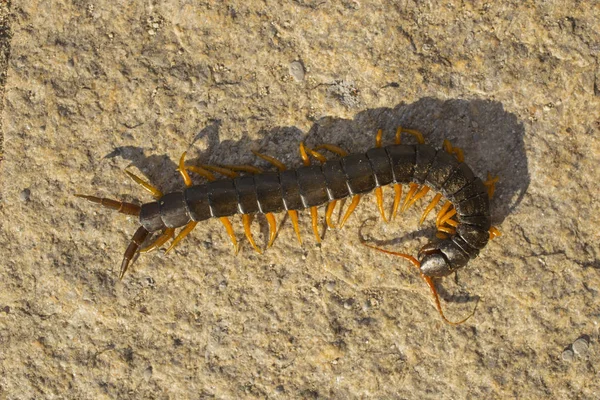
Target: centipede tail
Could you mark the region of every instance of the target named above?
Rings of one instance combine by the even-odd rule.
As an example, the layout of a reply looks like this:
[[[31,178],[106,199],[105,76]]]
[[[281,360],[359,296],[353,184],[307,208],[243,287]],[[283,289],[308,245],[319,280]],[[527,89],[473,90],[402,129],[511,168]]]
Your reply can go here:
[[[335,228],[331,218],[337,201],[353,198],[340,223],[340,227],[344,225],[363,197],[374,190],[378,208],[383,220],[387,222],[383,204],[383,187],[393,184],[394,198],[390,220],[395,219],[398,210],[405,211],[432,192],[434,196],[420,218],[421,224],[438,204],[442,204],[435,220],[438,238],[423,247],[416,258],[406,254],[377,249],[384,252],[401,256],[415,265],[432,292],[438,310],[444,321],[453,324],[443,314],[433,279],[446,276],[463,267],[483,249],[489,240],[500,235],[499,231],[491,225],[489,201],[493,194],[498,178],[488,174],[486,181],[477,178],[465,163],[462,149],[452,146],[449,141],[444,141],[443,148],[438,150],[425,143],[422,134],[416,130],[397,128],[394,145],[382,146],[382,130],[376,134],[375,147],[361,154],[348,154],[345,150],[334,144],[323,144],[312,149],[301,143],[300,152],[303,166],[290,170],[280,161],[270,156],[253,151],[255,155],[273,165],[278,170],[270,173],[249,165],[218,166],[214,165],[185,166],[185,152],[180,159],[178,169],[186,185],[183,190],[164,194],[145,181],[128,172],[130,176],[152,194],[157,200],[140,206],[130,203],[84,195],[76,195],[122,213],[139,216],[141,226],[134,235],[124,255],[120,276],[124,276],[131,262],[150,233],[161,232],[157,239],[142,251],[147,251],[161,246],[174,237],[170,250],[195,228],[197,224],[210,218],[219,218],[225,227],[237,253],[238,243],[229,217],[242,214],[244,233],[250,244],[258,253],[262,252],[252,237],[250,226],[255,214],[265,214],[269,227],[268,247],[277,239],[277,229],[275,214],[284,211],[288,212],[298,239],[301,244],[298,211],[309,209],[316,241],[320,242],[317,208],[326,204],[325,220],[329,228]],[[207,179],[207,183],[194,185],[188,171]],[[401,144],[402,132],[411,135],[418,144]],[[328,151],[341,158],[328,159],[319,150]],[[403,185],[408,185],[408,190],[403,202],[401,201]],[[320,165],[311,164],[310,156],[319,161]],[[216,179],[215,174],[224,175],[224,179]],[[177,228],[183,229],[175,236]]]
[[[119,279],[123,279],[124,276],[128,269],[131,260],[133,259],[142,243],[143,243],[149,234],[149,232],[141,225],[136,231],[133,236],[124,254],[119,275]]]

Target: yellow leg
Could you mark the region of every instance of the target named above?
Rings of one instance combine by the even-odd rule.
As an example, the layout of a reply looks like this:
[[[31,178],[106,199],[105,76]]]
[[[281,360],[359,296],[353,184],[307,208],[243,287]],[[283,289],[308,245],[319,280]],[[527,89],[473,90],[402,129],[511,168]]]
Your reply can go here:
[[[310,155],[317,159],[319,162],[324,163],[327,161],[326,157],[324,156],[320,153],[305,146],[305,151],[309,153],[310,153]]]
[[[187,187],[193,186],[192,185],[192,181],[188,173],[187,172],[185,165],[185,160],[186,152],[184,152],[180,158],[179,163],[179,171],[182,176],[183,179],[186,186]]]
[[[424,211],[420,220],[419,222],[420,226],[424,221],[429,213],[433,210],[440,200],[442,196],[441,193],[439,193],[435,195],[435,196],[427,207]]]
[[[452,146],[449,140],[445,139],[444,138],[443,145],[443,149],[448,153],[453,155]]]
[[[262,254],[262,251],[259,249],[254,240],[251,230],[252,215],[248,214],[242,214],[242,219],[244,230],[245,235],[247,239],[257,253]]]
[[[441,226],[445,224],[447,220],[448,220],[455,215],[456,215],[456,209],[453,209],[449,211],[440,219],[439,225]]]
[[[311,162],[306,150],[306,146],[305,146],[304,142],[300,142],[299,149],[300,155],[304,165],[307,166],[311,165]]]
[[[420,144],[424,144],[425,142],[423,134],[419,131],[411,129],[403,129],[402,131],[412,135],[416,138],[418,143]]]
[[[490,240],[495,239],[493,238],[498,237],[502,235],[502,234],[497,228],[492,226],[489,230],[490,236]]]
[[[438,230],[439,231],[452,235],[457,232],[456,231],[454,228],[443,226],[441,226],[437,228]]]
[[[188,223],[179,233],[175,238],[168,249],[167,248],[166,253],[168,253],[186,236],[194,229],[197,224],[196,220],[192,222]]]
[[[438,213],[437,217],[436,218],[436,226],[440,226],[440,222],[442,218],[452,206],[452,204],[450,201],[446,201]]]
[[[331,218],[338,200],[332,200],[328,205],[326,211],[326,217],[325,215],[326,222],[329,228],[334,229],[335,229],[335,225],[332,223]]]
[[[377,132],[375,140],[376,142],[376,147],[378,148],[382,146],[382,136],[383,132],[382,129],[379,129]]]
[[[318,227],[318,211],[316,206],[310,207],[312,225],[313,231],[316,239],[318,243],[321,243],[321,239]]]
[[[419,186],[419,185],[413,182],[412,181],[409,185],[409,192],[408,192],[401,209],[401,213],[405,211],[412,197],[416,192]]]
[[[227,217],[219,217],[220,220],[224,226],[231,240],[234,247],[234,251],[236,255],[237,254],[239,249],[238,247],[238,243],[231,223]]]
[[[495,185],[499,180],[499,176],[493,177],[489,171],[487,175],[487,179],[484,183],[488,190],[488,195],[490,199],[493,197],[495,190]]]
[[[445,140],[444,139],[443,146],[444,150],[448,153],[451,154],[455,154],[459,162],[464,162],[464,154],[462,149],[457,147],[453,147],[450,142],[451,141]]]
[[[125,169],[125,173],[135,182],[140,185],[146,190],[151,193],[151,194],[154,198],[159,199],[163,196],[163,193],[158,189],[149,183],[132,173],[126,170]]]
[[[383,191],[382,187],[379,187],[375,189],[375,190],[377,205],[383,220],[388,223],[388,221],[385,216],[385,212],[383,202]],[[376,147],[379,148],[382,146],[382,136],[383,132],[381,128],[377,132],[375,140],[376,144]]]
[[[462,149],[460,148],[453,148],[453,150],[456,155],[458,161],[462,163],[463,161],[464,163],[464,154]]]
[[[379,187],[375,189],[375,190],[377,205],[383,220],[386,222],[388,222],[385,215],[383,200],[383,188]]]
[[[277,230],[277,226],[275,217],[273,213],[266,213],[265,216],[267,220],[269,227],[269,241],[267,247],[271,247],[276,237]]]
[[[419,191],[416,194],[410,201],[408,204],[402,211],[405,211],[413,205],[420,199],[426,195],[429,190],[430,190],[428,186],[424,185],[423,185]]]
[[[314,234],[318,243],[322,242],[318,228],[318,216],[317,207],[310,207],[312,225]],[[299,149],[300,155],[305,166],[311,165],[311,161],[309,157],[307,152],[307,148],[303,142],[300,142]],[[308,151],[312,151],[309,148]]]
[[[252,153],[258,157],[261,158],[270,163],[276,167],[281,171],[285,171],[286,170],[286,166],[280,161],[273,157],[260,153],[256,151],[252,150]]]
[[[169,240],[174,236],[175,229],[173,228],[168,228],[163,231],[163,232],[155,241],[146,247],[140,249],[140,253],[146,253],[152,251],[161,247],[162,246]]]
[[[394,186],[395,194],[393,206],[392,215],[391,220],[395,219],[400,202],[402,194],[402,185],[400,184],[395,184]]]
[[[450,219],[444,221],[445,223],[446,224],[450,226],[455,228],[458,227],[459,223],[456,220]]]
[[[202,168],[215,172],[228,177],[232,179],[237,177],[238,173],[230,169],[222,167],[210,165],[201,165]]]
[[[243,172],[253,174],[258,174],[263,173],[262,169],[258,167],[250,165],[224,165],[224,167],[230,170],[239,172]]]
[[[294,230],[296,233],[300,245],[302,245],[302,240],[300,232],[298,212],[295,210],[288,210],[288,215],[289,215],[293,225]]]
[[[348,156],[348,152],[336,145],[330,144],[321,144],[315,148],[315,150],[324,149],[336,154],[342,157]]]
[[[395,138],[395,144],[401,144],[401,138],[402,128],[403,127],[399,126],[396,131]]]
[[[217,178],[209,171],[203,168],[196,166],[186,166],[185,169],[195,173],[203,177],[209,181],[213,181]]]
[[[359,203],[361,198],[361,195],[357,195],[353,196],[352,201],[347,210],[341,221],[340,225],[340,229],[343,227],[347,220],[354,211]]]

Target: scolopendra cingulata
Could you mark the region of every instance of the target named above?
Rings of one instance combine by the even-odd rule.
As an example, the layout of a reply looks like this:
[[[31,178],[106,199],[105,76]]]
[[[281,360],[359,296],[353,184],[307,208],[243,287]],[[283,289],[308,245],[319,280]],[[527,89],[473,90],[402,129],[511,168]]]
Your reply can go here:
[[[433,279],[446,276],[465,266],[489,241],[500,233],[491,223],[489,204],[498,178],[489,176],[485,182],[476,177],[464,161],[462,150],[445,141],[442,149],[437,150],[425,143],[422,133],[417,130],[398,128],[395,137],[395,144],[382,147],[382,130],[377,131],[375,147],[362,154],[350,154],[336,145],[324,144],[311,149],[301,142],[300,153],[304,166],[296,169],[289,169],[277,159],[257,152],[252,153],[276,166],[279,172],[265,172],[251,165],[217,166],[185,166],[185,153],[180,157],[178,169],[186,186],[184,190],[165,194],[129,171],[125,171],[132,179],[151,193],[156,201],[140,205],[87,195],[75,195],[125,214],[139,216],[140,224],[124,254],[119,277],[123,278],[131,261],[138,252],[146,252],[159,248],[174,236],[176,228],[183,227],[166,251],[171,250],[202,221],[211,218],[219,218],[225,227],[237,254],[238,244],[229,216],[241,214],[246,238],[255,250],[261,253],[253,238],[250,227],[254,213],[265,214],[269,227],[268,248],[276,238],[276,221],[274,213],[287,210],[298,239],[302,243],[298,221],[298,210],[310,209],[313,230],[317,241],[321,241],[318,225],[317,207],[327,204],[325,218],[327,226],[334,228],[331,218],[337,201],[352,196],[352,200],[340,223],[341,228],[359,203],[361,196],[374,190],[379,211],[387,223],[383,203],[383,186],[393,185],[395,191],[391,219],[395,218],[398,210],[405,211],[432,190],[437,192],[422,214],[420,224],[442,199],[446,199],[436,217],[437,239],[425,245],[416,258],[407,254],[394,252],[363,243],[366,247],[407,259],[418,269],[422,278],[430,288],[437,309],[444,321],[451,324],[460,324],[472,316],[475,310],[464,319],[457,322],[449,321],[444,315]],[[208,179],[208,183],[193,186],[188,170]],[[418,144],[401,144],[401,133],[408,133],[416,138]],[[150,233],[161,232],[155,241],[146,247],[139,249]],[[341,159],[329,160],[320,153],[321,149],[337,154]],[[401,206],[402,184],[408,184],[409,190]],[[321,165],[311,165],[311,156],[319,161]],[[216,179],[214,173],[223,174],[227,179]]]

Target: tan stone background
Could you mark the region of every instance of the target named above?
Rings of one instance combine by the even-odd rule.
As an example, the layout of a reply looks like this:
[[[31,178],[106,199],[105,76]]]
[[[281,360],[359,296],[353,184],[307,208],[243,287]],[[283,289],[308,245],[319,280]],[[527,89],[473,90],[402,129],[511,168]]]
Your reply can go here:
[[[424,1],[295,1],[291,2],[133,1],[123,5],[104,0],[25,0],[2,5],[1,54],[10,55],[6,69],[2,121],[4,140],[0,179],[0,398],[132,398],[420,399],[599,398],[600,248],[599,244],[600,8],[598,1]],[[359,153],[373,146],[374,131],[384,127],[389,142],[397,125],[420,129],[438,147],[444,137],[465,148],[467,160],[481,177],[491,170],[502,178],[493,202],[494,221],[505,235],[491,243],[464,271],[438,282],[449,318],[460,319],[480,300],[475,317],[457,328],[442,323],[423,282],[406,262],[360,246],[361,237],[386,248],[414,253],[434,234],[431,220],[421,228],[417,223],[423,202],[391,224],[382,223],[370,195],[342,231],[328,231],[321,247],[315,244],[306,212],[302,216],[303,246],[298,244],[287,219],[273,247],[260,257],[244,242],[236,257],[219,221],[204,222],[170,255],[162,251],[140,257],[122,283],[117,277],[122,254],[137,222],[71,196],[76,192],[146,202],[149,197],[122,172],[128,167],[167,191],[182,187],[174,166],[181,153],[188,150],[190,162],[256,163],[252,149],[278,156],[291,166],[298,166],[297,143],[305,137],[310,145],[331,141]],[[260,217],[255,225],[256,238],[263,244],[267,224]],[[233,223],[242,242],[239,217]]]

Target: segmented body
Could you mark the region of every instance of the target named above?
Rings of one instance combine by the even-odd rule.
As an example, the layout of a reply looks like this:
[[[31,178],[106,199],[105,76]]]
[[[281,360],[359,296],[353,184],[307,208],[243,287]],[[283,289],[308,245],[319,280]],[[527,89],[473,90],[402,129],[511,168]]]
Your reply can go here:
[[[407,184],[412,182],[421,185],[426,185],[453,203],[458,221],[455,232],[445,239],[433,241],[424,247],[419,254],[422,274],[429,277],[445,276],[466,265],[488,242],[491,223],[488,190],[481,179],[477,178],[469,167],[442,149],[438,150],[427,144],[408,145],[398,144],[370,149],[364,154],[353,154],[318,165],[305,166],[284,171],[243,176],[232,179],[225,179],[188,187],[182,191],[165,194],[157,201],[141,205],[140,223],[149,233],[184,226],[193,221],[202,221],[210,218],[231,216],[237,214],[274,213],[286,210],[299,210],[327,204],[332,201],[372,191],[376,188],[392,184]]]

